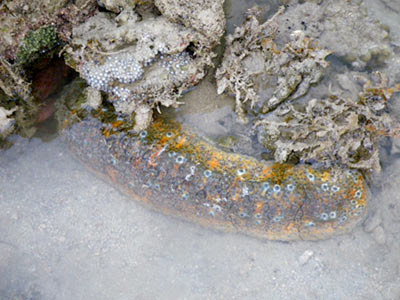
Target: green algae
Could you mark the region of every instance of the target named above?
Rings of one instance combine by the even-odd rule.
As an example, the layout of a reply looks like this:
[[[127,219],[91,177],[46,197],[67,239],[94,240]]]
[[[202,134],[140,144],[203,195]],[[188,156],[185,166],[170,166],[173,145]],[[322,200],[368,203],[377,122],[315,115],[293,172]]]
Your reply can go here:
[[[33,31],[28,32],[20,46],[17,53],[17,60],[18,64],[25,67],[31,64],[41,57],[45,54],[53,51],[60,43],[55,26],[46,26]]]

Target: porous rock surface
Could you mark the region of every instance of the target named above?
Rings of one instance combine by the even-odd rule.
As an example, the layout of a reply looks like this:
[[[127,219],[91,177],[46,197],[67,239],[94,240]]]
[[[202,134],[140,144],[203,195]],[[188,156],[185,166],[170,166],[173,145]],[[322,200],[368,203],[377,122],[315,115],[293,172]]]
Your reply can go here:
[[[144,6],[139,4],[134,7],[129,6],[127,2],[122,6],[118,6],[120,10],[119,14],[104,12],[100,12],[86,22],[73,29],[74,38],[66,51],[70,63],[92,87],[107,93],[109,99],[114,105],[116,111],[126,116],[135,116],[135,130],[145,129],[151,121],[152,109],[159,105],[176,107],[179,103],[177,98],[187,89],[197,83],[205,76],[205,67],[213,64],[211,60],[214,55],[212,49],[218,42],[224,31],[225,21],[222,7],[223,1],[156,1]],[[103,4],[115,10],[109,1]]]

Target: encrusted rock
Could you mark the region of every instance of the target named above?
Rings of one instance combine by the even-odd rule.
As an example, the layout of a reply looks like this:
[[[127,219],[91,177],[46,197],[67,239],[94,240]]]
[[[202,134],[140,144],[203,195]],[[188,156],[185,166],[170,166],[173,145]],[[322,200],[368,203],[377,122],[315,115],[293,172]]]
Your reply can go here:
[[[135,7],[135,5],[141,2],[140,0],[97,0],[97,2],[100,6],[105,8],[110,11],[117,13],[120,13],[122,9],[127,9]]]
[[[225,30],[225,18],[223,13],[221,13],[223,10],[223,1],[205,0],[194,0],[190,1],[174,0],[154,0],[155,4],[164,16],[173,22],[182,22],[186,27],[195,29],[198,32],[203,34],[213,43],[218,43],[220,38]]]
[[[317,162],[326,166],[334,164],[342,164],[351,168],[380,171],[379,156],[379,139],[383,136],[393,136],[399,131],[398,126],[390,116],[384,112],[387,102],[394,92],[400,91],[400,84],[392,88],[387,86],[387,78],[382,74],[378,73],[379,83],[359,77],[365,81],[358,100],[336,95],[332,92],[329,97],[320,100],[314,99],[308,101],[306,105],[297,105],[291,104],[281,107],[277,114],[278,120],[265,119],[256,121],[255,126],[260,127],[259,136],[261,142],[274,153],[275,160],[281,162],[287,161],[291,158],[306,162]]]
[[[0,98],[0,107],[15,109],[15,127],[18,132],[24,135],[34,132],[32,125],[37,118],[36,113],[40,110],[39,106],[43,105],[44,99],[39,99],[35,93],[36,86],[32,81],[39,72],[45,68],[46,64],[52,63],[51,57],[57,54],[63,42],[67,42],[70,35],[71,24],[78,24],[85,21],[88,16],[92,14],[96,6],[96,0],[79,0],[75,1],[59,0],[15,0],[11,1],[0,1],[0,88],[8,98],[6,99]],[[46,92],[52,89],[50,83],[39,86]],[[58,76],[54,76],[51,80],[56,81]]]
[[[297,1],[302,4],[291,3],[285,11],[282,7],[268,22],[260,24],[256,16],[254,9],[250,10],[246,22],[227,37],[227,45],[222,64],[216,73],[217,84],[219,93],[227,91],[235,96],[238,118],[243,121],[252,121],[259,141],[269,150],[269,156],[279,162],[304,162],[326,167],[337,165],[368,171],[379,171],[379,141],[382,136],[393,136],[398,133],[399,127],[386,112],[387,104],[393,93],[400,91],[400,85],[393,84],[382,72],[378,72],[370,78],[370,68],[384,66],[383,62],[388,58],[393,61],[393,51],[388,42],[388,32],[377,22],[373,22],[361,4],[345,1],[325,0],[318,4],[313,1]],[[334,67],[328,69],[327,57],[331,53]],[[353,68],[363,69],[362,73],[349,70],[350,62]],[[318,45],[328,48],[323,50]],[[324,73],[330,75],[323,78]]]
[[[136,130],[145,129],[151,120],[152,110],[159,105],[176,107],[179,103],[177,100],[182,92],[194,85],[205,76],[205,67],[212,65],[211,59],[215,54],[211,51],[222,35],[225,22],[222,7],[223,0],[218,1],[195,1],[189,3],[185,1],[156,1],[155,6],[149,5],[143,7],[138,4],[135,8],[126,6],[120,7],[121,11],[118,15],[105,12],[100,12],[83,24],[73,28],[74,38],[66,51],[70,64],[77,69],[92,87],[107,93],[117,112],[126,115],[136,114]],[[159,16],[153,12],[158,9],[164,14]],[[140,17],[136,10],[140,10]]]
[[[223,61],[216,74],[218,93],[227,91],[236,95],[236,110],[241,121],[247,121],[244,111],[243,103],[249,102],[251,109],[265,113],[274,109],[285,100],[292,100],[303,96],[308,90],[311,85],[317,83],[322,77],[324,68],[328,66],[325,57],[331,52],[318,48],[313,40],[305,36],[304,32],[299,30],[291,33],[289,42],[280,48],[275,42],[278,27],[277,18],[284,11],[282,7],[276,15],[261,25],[255,15],[250,14],[246,22],[241,26],[236,28],[234,34],[227,36],[227,46]]]

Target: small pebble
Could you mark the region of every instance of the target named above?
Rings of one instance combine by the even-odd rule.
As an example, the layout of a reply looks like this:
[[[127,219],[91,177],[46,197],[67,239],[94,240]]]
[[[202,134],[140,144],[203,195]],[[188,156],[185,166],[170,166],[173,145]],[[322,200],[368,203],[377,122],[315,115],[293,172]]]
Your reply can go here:
[[[300,265],[304,265],[310,260],[314,253],[312,250],[306,250],[298,259],[298,261]]]

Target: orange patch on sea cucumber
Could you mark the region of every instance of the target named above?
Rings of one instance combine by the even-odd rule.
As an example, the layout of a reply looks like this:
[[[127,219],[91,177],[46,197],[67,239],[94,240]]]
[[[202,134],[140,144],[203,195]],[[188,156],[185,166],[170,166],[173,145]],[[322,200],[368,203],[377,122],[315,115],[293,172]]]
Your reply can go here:
[[[171,174],[172,177],[176,177],[178,173],[179,167],[180,169],[180,164],[174,164],[173,170]]]
[[[109,138],[111,134],[110,130],[106,129],[105,130],[104,128],[103,133],[106,138]]]
[[[178,150],[179,149],[183,147],[186,141],[186,137],[184,136],[180,138],[178,142],[175,146]]]
[[[123,123],[123,121],[121,120],[117,121],[116,121],[112,123],[112,127],[115,128],[116,128],[120,127]]]
[[[287,231],[289,231],[289,232],[293,229],[294,225],[294,223],[290,222],[292,223],[289,223],[286,227]]]
[[[272,169],[269,167],[267,167],[263,169],[262,172],[262,179],[268,179],[272,177]]]
[[[165,136],[161,138],[159,143],[162,145],[166,144],[170,139],[169,137],[165,137]]]
[[[156,160],[158,157],[162,152],[164,148],[160,147],[159,148],[158,150],[153,153],[150,157],[148,163],[149,168],[150,166],[155,167],[157,166],[157,162]]]
[[[218,167],[219,167],[220,163],[215,157],[212,157],[207,163],[210,169],[212,170]]]
[[[264,205],[264,202],[257,202],[256,204],[255,213],[261,213],[259,212],[263,209]]]
[[[330,173],[329,171],[325,171],[322,175],[321,179],[323,180],[321,181],[325,181],[324,182],[329,180],[330,178]]]

